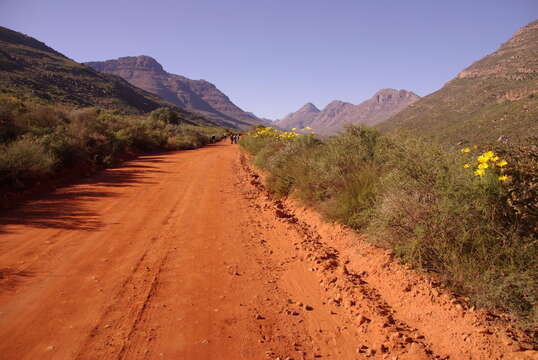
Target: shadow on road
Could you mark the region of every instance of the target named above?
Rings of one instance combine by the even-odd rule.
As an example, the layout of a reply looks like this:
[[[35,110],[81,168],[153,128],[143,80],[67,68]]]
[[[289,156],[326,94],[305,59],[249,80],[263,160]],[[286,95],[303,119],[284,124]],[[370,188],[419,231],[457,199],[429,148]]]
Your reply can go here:
[[[99,214],[88,209],[88,204],[102,198],[119,196],[119,192],[109,191],[111,187],[120,187],[133,186],[139,184],[153,184],[143,179],[148,172],[160,172],[162,171],[151,170],[151,166],[135,164],[126,164],[124,167],[106,170],[79,183],[59,189],[55,192],[39,196],[14,209],[7,210],[0,213],[0,235],[12,231],[7,229],[7,225],[24,225],[39,228],[49,228],[73,230],[92,231],[100,229],[103,225],[99,218]]]
[[[19,270],[11,268],[0,268],[0,291],[11,290],[15,289],[19,283],[23,281],[23,279],[33,276],[32,272],[24,270]]]

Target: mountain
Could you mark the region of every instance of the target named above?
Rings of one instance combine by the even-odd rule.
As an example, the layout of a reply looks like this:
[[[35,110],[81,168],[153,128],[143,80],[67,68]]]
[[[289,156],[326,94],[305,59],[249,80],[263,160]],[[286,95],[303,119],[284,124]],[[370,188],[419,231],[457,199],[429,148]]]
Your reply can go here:
[[[168,73],[163,68],[154,58],[147,56],[132,56],[119,58],[114,60],[88,62],[84,64],[102,73],[118,75],[132,84],[184,108],[199,111],[226,122],[232,123],[237,127],[245,128],[265,122],[252,114],[244,111],[237,106],[213,84],[204,80],[192,80],[183,76]]]
[[[377,92],[373,97],[357,105],[337,100],[330,102],[321,112],[313,105],[309,103],[304,106],[296,112],[290,114],[277,122],[277,125],[285,129],[311,127],[316,132],[327,135],[336,133],[348,124],[363,124],[372,126],[389,118],[419,99],[419,96],[406,90],[382,89]]]
[[[311,103],[307,103],[297,111],[289,114],[285,117],[275,123],[281,128],[289,130],[293,128],[301,129],[311,124],[313,120],[317,117],[320,111],[316,106]]]
[[[518,30],[514,36],[493,53],[472,64],[447,83],[439,90],[419,100],[378,127],[382,132],[391,132],[406,131],[436,139],[445,143],[487,143],[502,138],[515,143],[523,141],[526,136],[538,134],[538,19]]]
[[[205,124],[211,123],[201,115],[180,108],[152,94],[132,85],[120,77],[112,75],[99,73],[91,68],[76,62],[72,60],[41,42],[31,37],[4,27],[0,27],[0,92],[26,98],[37,99],[37,101],[79,107],[97,106],[101,108],[112,109],[129,114],[142,114],[164,106],[170,107],[177,111],[185,121],[196,123]]]

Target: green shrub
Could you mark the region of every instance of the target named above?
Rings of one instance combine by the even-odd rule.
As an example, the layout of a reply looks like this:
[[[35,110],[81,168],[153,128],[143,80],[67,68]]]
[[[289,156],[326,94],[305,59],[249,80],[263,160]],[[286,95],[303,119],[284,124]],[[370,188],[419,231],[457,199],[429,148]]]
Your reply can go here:
[[[176,124],[176,125],[181,123],[181,119],[179,115],[174,111],[169,108],[163,107],[150,112],[150,118],[156,120],[162,121],[171,124]]]
[[[23,102],[18,99],[8,95],[0,94],[0,144],[13,140],[24,132],[15,122],[19,115],[25,112],[25,108]]]
[[[145,153],[167,150],[192,149],[208,144],[213,136],[220,140],[225,134],[225,129],[182,124],[179,115],[167,108],[158,109],[146,116],[133,116],[121,115],[114,111],[95,108],[67,109],[27,102],[5,95],[0,95],[0,145],[1,153],[0,181],[3,185],[2,190],[22,190],[43,178],[52,175],[54,171],[64,171],[74,167],[82,167],[89,171],[104,167],[114,166],[128,154]]]
[[[56,164],[56,158],[46,150],[44,146],[38,143],[33,140],[24,138],[0,147],[0,184],[13,187],[17,189],[25,187],[41,178],[48,176],[53,172]]]
[[[381,138],[376,131],[362,127],[350,126],[339,136],[331,138],[325,143],[310,135],[300,137],[291,141],[275,141],[268,137],[244,137],[240,142],[241,146],[254,155],[253,160],[254,164],[268,172],[267,184],[270,191],[280,196],[288,195],[291,191],[303,201],[318,208],[329,218],[353,227],[358,228],[366,225],[375,196],[378,167],[375,156]]]
[[[57,159],[59,168],[73,167],[82,160],[86,160],[87,156],[84,149],[80,148],[70,135],[67,133],[65,128],[57,128],[51,133],[39,137],[37,141]]]
[[[522,229],[527,233],[531,232],[538,233],[538,137],[528,139],[527,143],[534,145],[507,146],[499,147],[498,151],[501,156],[507,160],[508,164],[506,167],[505,174],[510,177],[511,181],[507,183],[506,202],[514,215],[517,215],[509,220],[514,221],[519,221]]]

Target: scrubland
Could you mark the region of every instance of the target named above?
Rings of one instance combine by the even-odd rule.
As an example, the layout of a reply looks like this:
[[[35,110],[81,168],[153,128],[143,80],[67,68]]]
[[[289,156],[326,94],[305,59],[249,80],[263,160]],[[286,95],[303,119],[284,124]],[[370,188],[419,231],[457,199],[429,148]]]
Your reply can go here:
[[[250,154],[253,163],[265,172],[268,189],[276,196],[292,196],[304,203],[317,209],[329,220],[340,222],[365,235],[370,242],[393,250],[396,256],[420,270],[432,272],[450,288],[469,297],[475,305],[509,312],[523,328],[531,330],[538,327],[538,220],[537,201],[538,158],[532,144],[513,146],[497,143],[476,145],[454,148],[409,136],[383,136],[373,129],[352,126],[336,136],[321,140],[313,134],[284,133],[270,128],[256,128],[240,140],[241,147]],[[536,143],[536,139],[529,139],[528,144]]]
[[[73,108],[41,104],[33,101],[24,101],[8,95],[0,95],[0,192],[19,191],[27,189],[39,182],[63,176],[76,169],[85,173],[90,173],[98,169],[117,165],[120,161],[137,154],[150,153],[169,150],[192,149],[208,144],[213,136],[220,140],[226,132],[224,128],[198,126],[185,123],[177,113],[167,108],[159,108],[146,115],[125,115],[113,110],[94,108],[73,109]]]

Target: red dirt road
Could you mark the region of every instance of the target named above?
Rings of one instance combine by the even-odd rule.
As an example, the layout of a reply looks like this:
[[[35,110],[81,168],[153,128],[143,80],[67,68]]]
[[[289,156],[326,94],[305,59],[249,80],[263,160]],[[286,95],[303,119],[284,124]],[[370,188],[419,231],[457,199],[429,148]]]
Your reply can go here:
[[[142,157],[119,168],[107,170],[79,185],[69,186],[0,217],[0,359],[345,359],[536,359],[536,353],[515,338],[519,335],[491,314],[468,308],[465,302],[436,287],[435,283],[398,265],[386,251],[372,247],[344,228],[322,222],[314,212],[268,198],[257,175],[250,170],[236,146],[221,143],[198,150]]]

